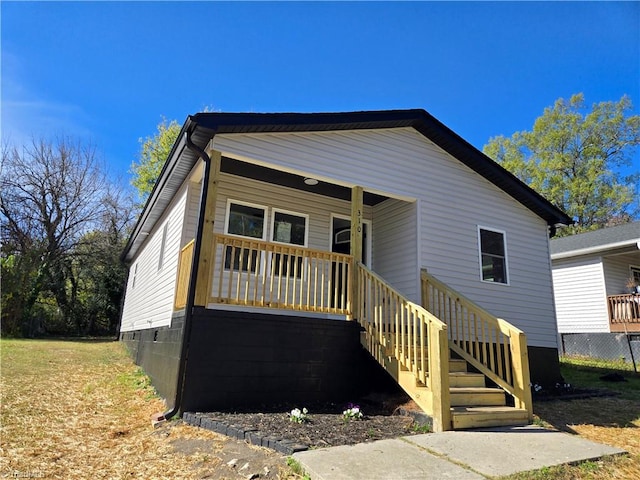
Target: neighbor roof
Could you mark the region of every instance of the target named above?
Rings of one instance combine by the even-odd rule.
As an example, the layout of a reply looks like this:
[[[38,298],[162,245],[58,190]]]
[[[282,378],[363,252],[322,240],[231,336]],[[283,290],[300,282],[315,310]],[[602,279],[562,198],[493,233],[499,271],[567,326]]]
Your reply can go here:
[[[158,219],[198,160],[198,156],[186,147],[185,134],[190,134],[194,144],[203,150],[214,135],[222,133],[304,132],[412,127],[431,141],[504,191],[547,222],[551,226],[572,224],[571,219],[539,194],[421,108],[409,110],[368,111],[337,113],[199,113],[188,117],[135,227],[123,254],[123,259],[131,260],[137,249],[143,242],[140,233],[149,231]]]
[[[627,247],[634,247],[640,249],[640,222],[632,222],[626,224],[583,233],[551,240],[550,245],[550,250],[552,258],[560,258],[600,252]]]

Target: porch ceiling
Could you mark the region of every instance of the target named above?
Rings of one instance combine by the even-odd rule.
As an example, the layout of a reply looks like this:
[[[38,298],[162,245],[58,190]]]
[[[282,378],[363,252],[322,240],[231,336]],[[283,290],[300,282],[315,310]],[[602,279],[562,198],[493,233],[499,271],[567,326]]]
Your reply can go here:
[[[316,185],[311,186],[304,183],[304,177],[297,175],[257,165],[226,157],[222,157],[221,168],[222,172],[291,188],[330,197],[349,201],[351,197],[351,190],[350,188],[324,182],[320,182]],[[364,205],[374,206],[389,198],[384,196],[364,191]]]

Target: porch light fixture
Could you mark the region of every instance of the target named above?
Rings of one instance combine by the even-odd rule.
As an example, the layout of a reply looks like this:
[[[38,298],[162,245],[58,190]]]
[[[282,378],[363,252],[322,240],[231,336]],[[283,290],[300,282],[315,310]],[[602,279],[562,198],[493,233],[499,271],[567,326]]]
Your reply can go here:
[[[306,185],[313,186],[317,185],[319,182],[317,179],[309,177],[305,177],[307,178],[304,178],[304,182]]]

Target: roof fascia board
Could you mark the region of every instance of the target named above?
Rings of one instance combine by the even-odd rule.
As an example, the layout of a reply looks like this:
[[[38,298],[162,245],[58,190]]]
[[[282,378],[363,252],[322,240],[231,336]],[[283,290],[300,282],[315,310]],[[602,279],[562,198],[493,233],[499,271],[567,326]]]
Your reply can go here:
[[[640,241],[633,239],[635,240],[630,240],[624,241],[603,245],[574,250],[563,252],[559,252],[551,255],[551,260],[561,259],[603,252],[607,250],[610,250],[618,248],[631,247],[640,250]]]
[[[146,202],[129,238],[129,240],[121,256],[122,261],[126,261],[129,253],[136,239],[142,232],[142,230],[151,212],[154,208],[158,200],[160,192],[168,180],[179,158],[186,147],[185,134],[190,120],[187,120],[180,132],[178,139],[174,144],[168,157],[169,161],[166,161],[150,195]]]

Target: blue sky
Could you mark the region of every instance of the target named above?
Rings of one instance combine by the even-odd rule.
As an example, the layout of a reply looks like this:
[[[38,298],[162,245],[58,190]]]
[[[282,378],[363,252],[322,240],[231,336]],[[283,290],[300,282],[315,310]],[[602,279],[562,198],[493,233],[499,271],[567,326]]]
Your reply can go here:
[[[490,137],[530,128],[537,117],[559,97],[569,98],[573,93],[584,92],[588,104],[630,96],[636,113],[640,111],[640,12],[639,2],[496,2],[357,2],[353,3],[233,2],[99,2],[41,3],[1,1],[2,98],[2,136],[20,144],[33,136],[72,135],[93,141],[115,174],[125,175],[139,150],[138,138],[153,134],[162,116],[182,123],[188,115],[207,108],[228,112],[300,112],[424,108],[479,149]]]

